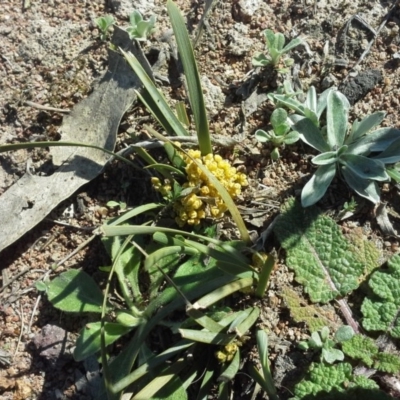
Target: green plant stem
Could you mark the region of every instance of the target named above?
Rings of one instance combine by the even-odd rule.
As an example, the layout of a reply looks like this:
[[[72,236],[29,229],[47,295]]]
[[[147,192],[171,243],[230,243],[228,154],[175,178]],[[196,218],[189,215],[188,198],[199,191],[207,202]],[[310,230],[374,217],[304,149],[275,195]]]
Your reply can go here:
[[[91,148],[102,151],[121,161],[125,162],[131,166],[136,169],[141,169],[129,160],[115,153],[114,152],[98,146],[77,142],[65,142],[59,141],[55,142],[51,141],[44,142],[38,142],[22,143],[12,144],[0,145],[0,153],[9,151],[13,151],[21,149],[28,149],[40,147],[40,148],[49,147],[82,147]]]

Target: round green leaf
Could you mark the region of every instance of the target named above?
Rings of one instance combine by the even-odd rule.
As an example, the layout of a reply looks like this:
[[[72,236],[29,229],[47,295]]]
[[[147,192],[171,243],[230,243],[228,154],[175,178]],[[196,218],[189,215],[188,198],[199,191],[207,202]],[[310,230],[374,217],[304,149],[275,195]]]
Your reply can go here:
[[[352,327],[350,326],[346,325],[341,327],[336,331],[336,332],[334,336],[335,340],[340,343],[350,340],[354,335],[355,333]]]

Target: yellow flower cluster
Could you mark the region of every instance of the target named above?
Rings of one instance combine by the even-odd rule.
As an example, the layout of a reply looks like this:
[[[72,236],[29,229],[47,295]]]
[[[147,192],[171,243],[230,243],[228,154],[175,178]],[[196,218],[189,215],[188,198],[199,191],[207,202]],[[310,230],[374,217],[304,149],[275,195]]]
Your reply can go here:
[[[181,198],[175,203],[174,208],[177,215],[176,220],[179,226],[187,225],[198,225],[207,215],[216,218],[221,218],[224,214],[227,208],[215,187],[210,183],[206,175],[201,170],[193,160],[194,159],[199,163],[205,166],[221,183],[225,187],[232,198],[237,197],[241,192],[242,187],[248,185],[247,178],[245,174],[237,172],[236,168],[232,167],[227,160],[223,160],[221,156],[210,154],[202,157],[199,150],[188,150],[189,156],[183,155],[183,158],[186,164],[186,170],[188,181],[183,186],[183,188],[193,188],[192,192]]]
[[[226,345],[222,348],[222,350],[216,352],[215,355],[217,359],[220,363],[223,363],[231,361],[234,357],[238,349],[238,344],[237,344],[233,342]]]
[[[176,214],[175,220],[179,226],[190,225],[198,225],[200,221],[208,216],[215,218],[221,218],[227,210],[227,208],[216,188],[210,183],[206,175],[201,170],[193,160],[194,159],[199,163],[205,166],[221,183],[226,189],[233,199],[241,193],[241,188],[248,185],[246,175],[237,171],[227,160],[223,160],[221,156],[210,154],[202,157],[199,150],[188,150],[189,156],[183,154],[183,158],[186,164],[186,170],[188,181],[181,186],[188,194],[177,199],[174,205],[174,210]],[[166,180],[163,185],[158,178],[152,178],[153,187],[164,196],[168,196],[172,189],[170,183]]]

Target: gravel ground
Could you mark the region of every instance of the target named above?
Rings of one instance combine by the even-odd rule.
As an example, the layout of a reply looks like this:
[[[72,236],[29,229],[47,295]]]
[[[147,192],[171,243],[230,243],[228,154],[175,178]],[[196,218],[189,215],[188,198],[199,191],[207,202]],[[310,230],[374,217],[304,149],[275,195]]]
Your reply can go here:
[[[400,94],[400,9],[396,1],[344,0],[297,1],[259,0],[218,1],[212,11],[196,49],[196,55],[202,75],[212,132],[241,140],[241,156],[235,160],[249,173],[251,183],[242,205],[249,226],[256,230],[265,229],[273,219],[284,199],[298,193],[313,168],[300,145],[285,149],[279,162],[271,162],[269,149],[255,142],[254,131],[267,125],[273,109],[264,94],[275,89],[284,79],[274,71],[252,71],[251,60],[253,54],[264,50],[262,31],[267,28],[284,33],[287,38],[304,36],[309,48],[299,47],[292,52],[298,71],[298,78],[305,89],[312,84],[320,91],[331,85],[339,86],[354,101],[353,118],[380,110],[387,112],[384,125],[400,128],[399,110]],[[122,201],[132,206],[142,203],[152,194],[144,176],[114,162],[101,175],[51,212],[48,218],[0,254],[0,266],[2,273],[0,292],[0,395],[2,399],[95,399],[99,366],[94,359],[82,364],[74,362],[69,352],[74,338],[85,321],[57,312],[34,287],[36,281],[74,267],[81,267],[96,277],[98,266],[108,263],[100,242],[96,238],[83,248],[84,242],[91,238],[91,228],[114,213],[105,205],[109,200]],[[63,113],[37,107],[42,106],[68,110],[88,95],[107,68],[107,45],[101,41],[93,19],[104,14],[112,14],[121,26],[127,26],[127,17],[133,8],[132,1],[41,0],[28,2],[2,0],[0,19],[0,118],[1,122],[0,143],[28,142],[42,140],[58,140]],[[293,276],[282,262],[274,274],[268,295],[263,301],[262,324],[271,330],[271,357],[274,362],[276,380],[281,382],[288,367],[280,357],[296,341],[304,337],[305,330],[291,321],[282,301],[281,288],[293,282]],[[31,151],[22,150],[0,155],[0,196],[29,169],[36,170],[49,158],[47,150],[39,149]],[[361,202],[358,214],[341,224],[345,233],[361,227],[368,231],[367,236],[382,248],[386,256],[397,251],[398,241],[396,237],[384,238],[376,224],[371,205]],[[164,1],[143,1],[134,3],[145,16],[156,14],[158,30],[143,47],[150,54],[168,49],[169,26]],[[141,106],[133,106],[120,125],[117,149],[143,134],[143,123],[149,123],[148,115]],[[338,210],[351,197],[347,188],[337,181],[321,204],[326,209]],[[169,77],[170,84],[163,83],[162,90],[172,103],[185,98],[181,82],[165,65],[159,74]],[[204,3],[180,0],[176,3],[187,17],[189,29],[195,32],[202,15]],[[388,186],[383,194],[395,228],[400,229],[400,203],[398,191]],[[80,245],[82,250],[64,261]],[[333,307],[330,311],[335,321],[338,317]],[[232,157],[229,149],[221,151]]]

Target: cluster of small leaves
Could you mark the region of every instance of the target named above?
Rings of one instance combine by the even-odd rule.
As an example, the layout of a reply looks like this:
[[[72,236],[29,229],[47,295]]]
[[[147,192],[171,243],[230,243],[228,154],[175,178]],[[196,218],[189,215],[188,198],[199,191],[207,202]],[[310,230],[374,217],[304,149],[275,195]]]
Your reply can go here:
[[[152,34],[155,30],[155,25],[156,19],[153,14],[148,20],[144,20],[142,15],[138,10],[134,10],[129,18],[130,22],[130,26],[126,29],[131,39],[134,39],[138,41],[143,41],[147,40],[147,37]]]
[[[296,38],[292,40],[285,46],[285,36],[281,33],[274,33],[271,29],[267,29],[263,32],[265,37],[266,46],[268,50],[268,54],[266,55],[262,53],[258,54],[257,56],[253,57],[252,62],[253,66],[260,67],[264,67],[270,65],[277,69],[281,72],[287,72],[289,67],[293,65],[294,61],[292,58],[286,58],[282,59],[283,54],[284,55],[294,48],[304,43],[304,39],[300,38]]]
[[[142,15],[138,10],[134,10],[129,17],[130,25],[126,29],[127,34],[128,32],[130,38],[139,41],[143,41],[147,40],[147,37],[152,34],[155,30],[155,25],[156,19],[153,14],[148,20],[144,20]],[[116,22],[114,18],[109,15],[105,15],[107,16],[97,18],[95,22],[100,31],[100,39],[105,41],[108,37],[110,28]]]
[[[305,95],[301,92],[294,91],[291,85],[290,81],[284,81],[283,85],[278,89],[277,93],[272,93],[268,94],[268,98],[274,103],[276,107],[285,107],[295,113],[289,115],[289,119],[293,124],[304,118],[308,118],[318,127],[320,124],[320,120],[323,113],[327,106],[327,100],[329,93],[333,91],[333,87],[327,89],[319,95],[317,95],[315,87],[311,86]]]
[[[115,19],[111,16],[109,15],[105,15],[107,16],[96,18],[95,22],[98,27],[100,31],[100,39],[104,41],[105,40],[107,39],[109,32],[110,27],[115,23]]]
[[[332,364],[337,361],[344,361],[344,356],[343,352],[335,347],[339,344],[348,341],[353,337],[354,333],[353,329],[349,326],[342,326],[336,331],[333,339],[329,338],[329,327],[324,327],[318,332],[313,332],[308,340],[299,343],[299,347],[304,350],[312,349],[321,350],[321,362],[325,362],[329,364]]]

